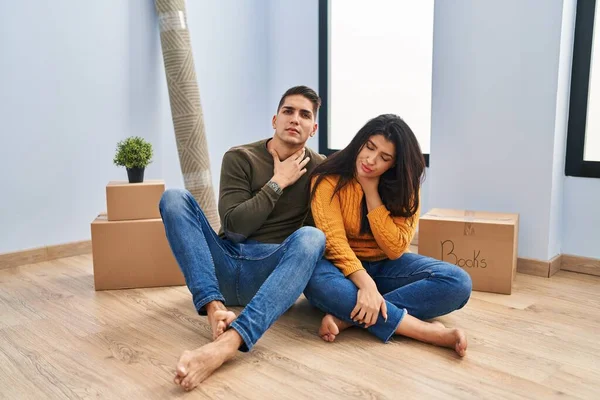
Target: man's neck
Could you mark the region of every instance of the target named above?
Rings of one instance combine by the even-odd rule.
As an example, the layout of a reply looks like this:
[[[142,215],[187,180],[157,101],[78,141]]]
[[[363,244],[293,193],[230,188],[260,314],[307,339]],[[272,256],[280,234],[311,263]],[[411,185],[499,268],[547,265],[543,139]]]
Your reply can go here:
[[[277,137],[275,137],[267,143],[267,147],[269,151],[274,150],[276,151],[280,160],[282,161],[286,159],[296,152],[303,148],[304,145],[291,146],[285,143],[280,141]]]

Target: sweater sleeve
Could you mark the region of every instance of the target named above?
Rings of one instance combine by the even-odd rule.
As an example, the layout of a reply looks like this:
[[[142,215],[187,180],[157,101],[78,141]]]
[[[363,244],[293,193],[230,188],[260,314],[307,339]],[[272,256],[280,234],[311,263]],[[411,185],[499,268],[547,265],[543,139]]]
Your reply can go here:
[[[420,205],[416,213],[411,217],[407,218],[403,217],[392,217],[384,204],[368,212],[367,217],[374,237],[378,245],[388,258],[393,260],[398,258],[407,251],[414,236],[419,218],[420,214]]]
[[[250,163],[239,154],[233,151],[228,151],[223,158],[221,173],[219,211],[223,226],[223,230],[227,237],[234,242],[241,242],[251,235],[263,225],[274,208],[280,196],[271,188],[266,185],[257,193],[253,197],[251,186],[251,176]]]
[[[338,194],[332,197],[335,187],[335,183],[328,178],[324,178],[319,184],[316,189],[315,194],[311,202],[311,207],[315,225],[319,229],[324,232],[326,239],[325,257],[335,265],[346,276],[363,269],[362,264],[350,246],[346,235],[340,202]],[[312,183],[314,184],[315,177]]]

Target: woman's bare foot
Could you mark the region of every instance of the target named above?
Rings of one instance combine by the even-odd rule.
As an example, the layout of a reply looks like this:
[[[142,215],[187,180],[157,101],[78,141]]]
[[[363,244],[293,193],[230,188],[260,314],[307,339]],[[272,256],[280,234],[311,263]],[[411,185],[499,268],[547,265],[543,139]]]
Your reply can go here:
[[[439,321],[433,321],[432,324],[442,328],[443,329],[440,333],[440,343],[433,343],[446,347],[453,348],[459,356],[464,357],[466,354],[467,345],[467,341],[466,334],[461,329],[455,328],[447,328]]]
[[[215,301],[208,304],[206,308],[207,312],[208,321],[212,331],[213,340],[216,340],[219,336],[225,332],[230,325],[237,317],[233,312],[228,310],[220,301]]]
[[[352,326],[352,324],[341,320],[337,318],[330,314],[327,314],[322,320],[322,322],[318,332],[320,337],[327,342],[333,342],[338,334],[342,331]]]
[[[237,352],[243,341],[240,335],[234,330],[228,330],[216,340],[195,350],[189,351],[184,351],[177,364],[174,382],[179,385],[187,391],[192,390],[208,377],[225,362],[233,357]]]
[[[395,333],[421,341],[437,345],[454,349],[459,356],[465,357],[467,348],[467,341],[466,334],[461,329],[453,328],[446,328],[440,321],[426,322],[422,321],[412,316],[407,314],[402,320]]]

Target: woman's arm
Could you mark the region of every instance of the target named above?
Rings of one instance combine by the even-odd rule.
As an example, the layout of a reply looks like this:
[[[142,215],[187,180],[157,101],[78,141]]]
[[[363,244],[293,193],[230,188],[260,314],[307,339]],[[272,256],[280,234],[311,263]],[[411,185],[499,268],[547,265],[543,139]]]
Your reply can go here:
[[[349,244],[346,234],[339,197],[337,195],[332,198],[335,186],[333,179],[327,177],[322,180],[316,188],[314,196],[311,201],[311,208],[315,225],[319,229],[325,234],[326,240],[325,257],[341,270],[346,277],[355,272],[364,269],[361,262],[356,256]],[[314,185],[314,178],[311,186]]]
[[[358,288],[357,301],[355,306],[350,315],[351,319],[368,327],[376,323],[380,310],[383,316],[387,321],[387,310],[385,302],[378,290],[374,281],[364,269],[348,242],[345,230],[340,202],[337,195],[332,198],[336,182],[326,177],[319,183],[311,203],[312,212],[316,227],[322,230],[326,237],[326,244],[325,257],[340,269],[344,275],[352,281]]]
[[[389,259],[397,259],[408,249],[415,233],[420,213],[420,206],[414,216],[408,218],[402,217],[392,217],[383,203],[377,190],[370,188],[363,188],[366,199],[368,212],[367,217],[374,237],[378,245],[384,252]]]

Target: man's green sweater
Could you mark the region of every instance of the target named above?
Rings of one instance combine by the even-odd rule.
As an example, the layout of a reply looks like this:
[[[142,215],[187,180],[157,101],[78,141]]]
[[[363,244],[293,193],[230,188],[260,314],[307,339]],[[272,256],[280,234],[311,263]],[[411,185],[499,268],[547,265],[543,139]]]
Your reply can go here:
[[[312,217],[309,211],[309,183],[308,176],[317,165],[325,158],[307,147],[305,157],[311,157],[306,167],[307,171],[297,182],[283,190],[283,194],[279,195],[266,184],[274,175],[274,163],[272,155],[268,152],[267,143],[270,139],[265,139],[257,142],[232,148],[225,153],[222,164],[220,182],[219,209],[221,224],[220,237],[226,237],[235,242],[240,242],[248,239],[266,243],[281,243],[295,231],[304,225],[312,225]]]

